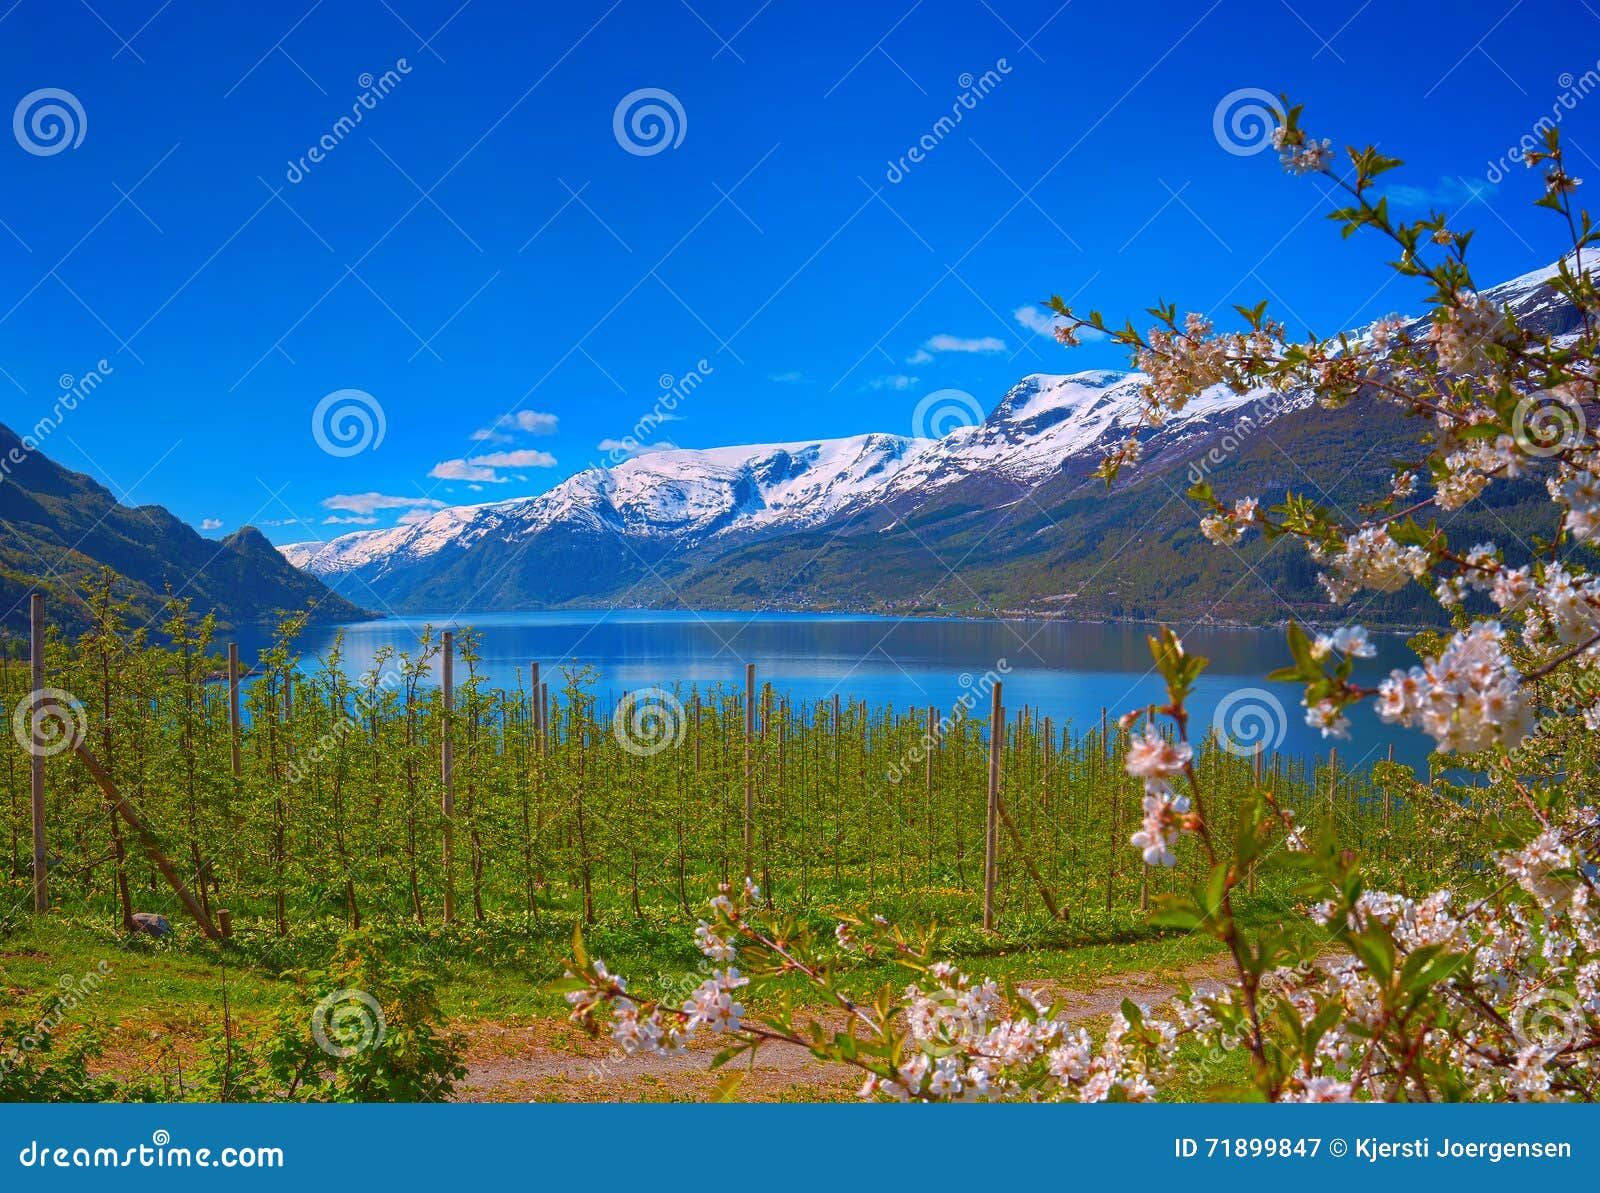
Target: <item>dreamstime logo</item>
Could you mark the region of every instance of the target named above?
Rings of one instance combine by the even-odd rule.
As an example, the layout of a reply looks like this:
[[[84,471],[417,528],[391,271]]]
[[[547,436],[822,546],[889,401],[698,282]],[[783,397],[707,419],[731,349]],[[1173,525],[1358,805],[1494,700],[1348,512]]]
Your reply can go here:
[[[1281,745],[1287,733],[1288,723],[1286,710],[1278,698],[1262,688],[1248,687],[1231,692],[1219,702],[1212,716],[1212,728],[1217,734],[1222,748],[1235,756],[1249,758],[1275,750]]]
[[[976,77],[970,72],[961,73],[957,81],[961,91],[950,107],[950,115],[941,115],[932,125],[898,160],[887,163],[886,178],[892,185],[903,181],[913,166],[920,163],[950,135],[963,120],[966,113],[976,109],[979,102],[993,91],[1013,69],[1006,58],[999,58],[994,67]]]
[[[9,477],[14,467],[21,466],[31,454],[39,450],[40,444],[60,427],[68,413],[75,411],[80,403],[93,394],[114,370],[107,360],[102,359],[90,370],[78,378],[67,372],[61,375],[58,382],[62,392],[49,411],[43,414],[32,427],[21,432],[19,444],[11,448],[0,461],[0,480]]]
[[[1546,989],[1533,992],[1514,1009],[1510,1017],[1510,1025],[1517,1041],[1524,1046],[1533,1046],[1548,1052],[1558,1052],[1585,1037],[1584,1011],[1575,996],[1563,990]]]
[[[1581,102],[1600,89],[1600,60],[1579,75],[1575,76],[1570,72],[1562,72],[1556,79],[1560,92],[1550,106],[1550,114],[1537,117],[1528,131],[1497,160],[1488,162],[1485,178],[1491,185],[1497,185],[1504,180],[1514,164],[1527,164],[1527,156],[1546,148],[1546,136],[1564,121],[1566,113],[1576,110]]]
[[[1216,468],[1224,464],[1235,453],[1239,451],[1256,431],[1276,420],[1280,416],[1308,404],[1308,399],[1293,393],[1281,394],[1274,392],[1242,409],[1231,425],[1208,451],[1205,455],[1191,462],[1187,474],[1191,485],[1199,484]]]
[[[976,425],[984,419],[984,409],[977,399],[967,392],[955,389],[943,389],[928,394],[919,401],[913,413],[912,424],[912,436],[919,438],[940,439],[959,429]]]
[[[671,692],[658,686],[627,693],[619,703],[613,718],[613,734],[624,751],[639,757],[650,757],[678,744],[686,732],[685,711],[680,700]]]
[[[1280,102],[1272,93],[1260,88],[1241,88],[1229,93],[1217,104],[1213,114],[1213,133],[1218,145],[1234,156],[1253,156],[1270,147],[1273,130],[1283,118]]]
[[[345,389],[332,392],[319,401],[312,414],[311,423],[313,437],[320,448],[329,455],[337,457],[351,457],[369,449],[376,450],[382,443],[386,429],[386,418],[381,404],[369,393],[356,389]]]
[[[56,688],[44,688],[23,697],[14,708],[12,722],[13,735],[23,748],[35,756],[48,758],[72,748],[83,738],[87,727],[87,718],[82,704],[69,692]]]
[[[405,682],[404,672],[391,665],[374,678],[370,686],[364,685],[355,695],[356,713],[346,713],[335,722],[332,728],[320,735],[310,749],[298,753],[296,758],[288,767],[286,777],[289,783],[298,784],[319,765],[332,755],[344,738],[361,728],[362,720],[382,708],[384,694],[403,689]]]
[[[114,970],[109,960],[101,959],[94,968],[80,976],[62,975],[57,982],[58,992],[40,1018],[28,1031],[10,1041],[13,1045],[11,1051],[0,1059],[0,1079],[14,1069],[26,1054],[41,1050],[76,1010],[97,993]]]
[[[953,730],[969,721],[975,709],[981,711],[983,702],[989,699],[995,685],[1013,670],[1007,658],[998,658],[993,668],[979,676],[964,671],[957,679],[964,691],[947,715],[939,715],[937,725],[930,724],[902,758],[890,766],[885,776],[890,784],[899,784],[908,776],[911,767],[923,764]]]
[[[641,88],[626,95],[616,106],[613,116],[613,131],[618,145],[634,156],[652,156],[681,145],[686,134],[687,120],[684,108],[675,95],[660,88]]]
[[[682,402],[694,393],[716,369],[703,357],[696,364],[695,368],[681,377],[675,377],[671,372],[662,372],[658,381],[662,392],[651,409],[631,429],[629,433],[620,439],[606,439],[598,446],[607,452],[607,465],[614,466],[643,452],[656,444],[652,437],[663,423],[678,419],[677,410]]]
[[[666,979],[657,993],[658,1005],[665,1007],[680,1006],[691,998],[704,981],[715,973],[714,963],[708,959],[700,961],[693,970]],[[620,1046],[615,1046],[605,1057],[591,1063],[587,1071],[588,1079],[595,1082],[608,1082],[623,1074],[626,1065],[637,1056]]]
[[[413,68],[405,57],[397,59],[394,67],[376,77],[370,72],[361,73],[357,81],[362,90],[350,106],[350,115],[341,115],[298,160],[288,162],[285,177],[292,184],[300,184],[316,165],[322,162],[363,122],[366,113],[375,110],[380,102],[396,89]]]
[[[81,145],[86,135],[87,119],[84,108],[75,95],[62,89],[46,88],[34,91],[23,97],[14,110],[13,131],[18,144],[28,153],[39,157],[52,156]]]
[[[367,992],[354,989],[340,989],[332,992],[319,1001],[313,1012],[311,1027],[314,1040],[325,1053],[337,1059],[345,1059],[382,1044],[386,1034],[386,1021],[379,1002]]]
[[[1512,431],[1518,447],[1528,455],[1548,458],[1579,445],[1586,429],[1586,420],[1583,408],[1578,402],[1559,392],[1547,390],[1521,398],[1513,412]]]

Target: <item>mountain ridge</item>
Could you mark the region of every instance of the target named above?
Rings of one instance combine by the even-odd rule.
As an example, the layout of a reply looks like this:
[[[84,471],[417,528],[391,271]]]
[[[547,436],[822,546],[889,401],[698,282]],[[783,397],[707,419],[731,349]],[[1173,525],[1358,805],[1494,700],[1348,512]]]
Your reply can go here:
[[[1146,618],[1196,613],[1227,621],[1312,620],[1332,614],[1305,559],[1284,560],[1255,545],[1231,555],[1243,571],[1266,567],[1270,597],[1245,599],[1202,555],[1187,473],[1222,444],[1229,486],[1268,497],[1288,480],[1333,504],[1352,508],[1385,482],[1389,452],[1373,455],[1373,445],[1409,435],[1399,412],[1378,408],[1351,413],[1318,408],[1313,395],[1208,389],[1160,427],[1141,432],[1142,463],[1111,488],[1090,477],[1108,446],[1137,424],[1141,373],[1098,369],[1023,377],[979,421],[933,440],[872,433],[838,439],[656,452],[577,474],[541,495],[440,511],[414,526],[350,533],[325,544],[290,544],[280,551],[334,588],[368,588],[398,610],[434,611],[442,600],[462,608],[504,610],[599,603],[660,607],[767,607]],[[1576,313],[1545,284],[1555,268],[1547,266],[1483,292],[1552,336],[1571,331]],[[1374,619],[1407,624],[1436,623],[1438,608],[1409,593],[1377,600]],[[1465,526],[1529,519],[1532,495],[1513,485],[1506,509],[1487,502],[1458,516]]]
[[[0,457],[9,463],[0,487],[0,625],[9,632],[26,633],[28,594],[44,591],[50,620],[75,629],[87,625],[83,589],[96,580],[103,565],[117,573],[136,616],[150,623],[158,621],[168,594],[191,598],[198,613],[215,612],[222,628],[268,620],[276,613],[310,607],[316,621],[348,621],[372,615],[356,604],[331,592],[320,580],[291,566],[258,529],[246,525],[220,540],[210,540],[160,505],[125,506],[94,479],[58,464],[6,426],[0,424]]]

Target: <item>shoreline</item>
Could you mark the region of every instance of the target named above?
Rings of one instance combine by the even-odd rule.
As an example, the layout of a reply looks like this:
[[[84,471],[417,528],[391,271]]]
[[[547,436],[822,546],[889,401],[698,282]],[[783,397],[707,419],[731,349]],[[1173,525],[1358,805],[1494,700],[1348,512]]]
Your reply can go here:
[[[546,614],[592,614],[605,617],[616,613],[697,615],[808,618],[871,621],[939,621],[956,623],[1031,624],[1056,623],[1072,625],[1149,627],[1182,626],[1186,629],[1270,631],[1284,631],[1292,624],[1315,630],[1338,628],[1350,622],[1335,618],[1256,622],[1205,616],[1189,622],[1180,614],[1165,618],[1148,616],[1071,616],[1027,610],[1004,610],[976,616],[954,612],[899,611],[875,609],[769,608],[754,609],[740,606],[691,607],[562,605],[511,609],[484,609],[446,614],[401,610],[392,615],[380,614],[356,620],[319,622],[324,626],[356,626],[387,622],[402,624],[467,625],[473,617],[513,617]],[[1448,624],[1363,622],[1369,633],[1407,637],[1428,630],[1448,629]]]

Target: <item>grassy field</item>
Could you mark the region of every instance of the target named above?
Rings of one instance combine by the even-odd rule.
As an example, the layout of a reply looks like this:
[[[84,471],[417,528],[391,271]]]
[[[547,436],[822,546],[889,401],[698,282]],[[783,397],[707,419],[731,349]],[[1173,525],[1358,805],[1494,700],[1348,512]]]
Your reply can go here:
[[[66,1029],[102,1033],[106,1049],[93,1068],[120,1077],[161,1076],[176,1093],[207,1040],[216,1035],[225,1010],[244,1031],[288,1007],[308,1017],[318,994],[305,975],[326,959],[312,942],[276,943],[248,935],[222,946],[191,937],[158,942],[53,917],[27,920],[0,941],[4,1001],[19,1007],[34,1006],[57,990],[63,979],[100,971],[106,978]],[[501,953],[464,936],[433,935],[394,941],[396,963],[425,966],[436,976],[445,1021],[465,1037],[470,1086],[458,1096],[624,1100],[712,1096],[707,1055],[655,1074],[647,1064],[609,1072],[610,1047],[566,1027],[564,1002],[544,988],[557,975],[569,940],[530,937]],[[1192,934],[1152,935],[1119,943],[993,946],[979,955],[951,954],[972,972],[1043,988],[1066,999],[1092,1029],[1100,1027],[1124,995],[1148,1001],[1168,995],[1181,975],[1196,981],[1221,971],[1223,957],[1216,942]],[[679,944],[690,935],[682,918],[666,914],[649,932],[625,925],[595,933],[589,941],[641,987],[670,991],[701,980],[698,954],[662,945],[660,936]],[[850,1092],[849,1078],[811,1064],[780,1064],[776,1082],[763,1073],[750,1083],[757,1097],[838,1097]],[[903,985],[904,973],[891,964],[864,963],[851,972],[854,990]],[[808,985],[780,981],[749,1000],[754,1011],[774,1005],[781,992],[826,1016]],[[534,1083],[513,1075],[531,1068],[541,1077]]]
[[[1139,788],[1121,766],[1127,738],[1111,721],[1063,726],[1032,708],[993,710],[986,676],[949,710],[873,708],[844,699],[804,705],[768,688],[653,690],[614,709],[597,707],[593,675],[576,663],[529,675],[513,690],[490,689],[479,673],[479,642],[468,632],[448,643],[454,675],[448,697],[435,680],[445,642],[429,633],[414,653],[385,655],[353,681],[336,653],[309,666],[295,661],[292,624],[236,686],[208,626],[175,607],[162,645],[127,640],[112,593],[95,601],[96,629],[50,645],[46,680],[72,730],[45,758],[51,911],[31,915],[28,750],[8,735],[0,761],[7,792],[0,832],[10,855],[0,923],[0,984],[18,1009],[44,1001],[64,979],[111,967],[71,1024],[101,1023],[112,1031],[102,1065],[171,1072],[228,1016],[244,1024],[308,1007],[347,933],[380,931],[383,964],[423,973],[436,988],[439,1014],[475,1040],[490,1029],[551,1023],[565,1007],[543,988],[560,974],[578,924],[592,953],[643,985],[674,989],[703,970],[692,929],[719,883],[754,874],[772,907],[829,936],[838,916],[866,909],[900,923],[939,923],[944,952],[971,972],[1079,990],[1155,983],[1211,961],[1215,944],[1150,928],[1148,903],[1195,880],[1202,865],[1186,840],[1173,868],[1145,868],[1127,839],[1138,823]],[[1435,886],[1471,865],[1470,847],[1450,831],[1452,809],[1414,807],[1401,767],[1354,774],[1282,757],[1240,756],[1206,740],[1197,765],[1215,835],[1226,842],[1238,811],[1265,789],[1309,825],[1326,819],[1392,888]],[[1288,879],[1262,878],[1239,893],[1244,916],[1264,920],[1304,913]],[[998,765],[992,931],[982,930],[991,760]],[[0,662],[0,693],[11,708],[28,699],[26,667]],[[167,915],[175,934],[161,941],[127,931],[133,912]],[[898,981],[886,965],[855,976],[862,989]],[[582,1048],[558,1032],[528,1047]],[[189,915],[163,864],[198,904]],[[226,917],[232,936],[209,940]],[[119,798],[138,820],[111,812]]]

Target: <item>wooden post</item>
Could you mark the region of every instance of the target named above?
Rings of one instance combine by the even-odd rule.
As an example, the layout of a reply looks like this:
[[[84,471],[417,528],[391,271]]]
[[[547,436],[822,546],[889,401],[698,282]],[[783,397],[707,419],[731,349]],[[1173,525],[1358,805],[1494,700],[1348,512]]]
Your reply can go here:
[[[540,677],[540,664],[536,662],[530,662],[530,703],[533,725],[532,725],[534,740],[542,748],[543,743],[542,730],[542,703],[540,697],[541,690]]]
[[[1389,826],[1391,817],[1392,793],[1390,787],[1386,784],[1384,790],[1384,824],[1386,828]],[[1394,747],[1391,742],[1388,747],[1387,762],[1393,763]]]
[[[231,748],[231,763],[233,776],[238,777],[242,774],[240,684],[240,673],[238,647],[236,643],[230,642],[227,649],[227,659],[229,694],[229,717]]]
[[[454,631],[443,632],[442,659],[442,681],[443,713],[441,739],[444,893],[443,923],[450,924],[454,918],[453,865],[453,755],[452,722],[454,704],[453,673]]]
[[[161,850],[154,836],[142,819],[117,789],[111,777],[91,754],[80,739],[74,746],[75,752],[98,785],[115,813],[120,814],[140,839],[149,857],[155,864],[208,939],[219,940],[223,937],[203,907],[182,880],[174,866]]]
[[[30,667],[31,690],[29,700],[31,741],[30,776],[33,860],[32,867],[34,911],[40,913],[48,911],[48,860],[46,843],[44,749],[35,725],[42,712],[45,664],[44,594],[35,592],[30,597],[30,622],[31,644]],[[63,732],[72,732],[72,726],[68,723]]]
[[[1114,790],[1110,793],[1108,857],[1105,908],[1108,913],[1112,910],[1115,890],[1119,856],[1120,798]],[[1100,730],[1102,765],[1101,774],[1104,775],[1111,756],[1107,708],[1103,705],[1100,720]]]
[[[988,790],[986,825],[983,919],[983,930],[992,931],[994,927],[994,902],[997,878],[997,865],[999,822],[999,797],[1002,753],[1004,748],[1005,722],[1002,701],[1002,683],[998,681],[993,684],[989,749]]]
[[[744,786],[744,818],[743,833],[744,855],[744,875],[748,880],[753,874],[753,858],[755,817],[753,773],[754,763],[755,707],[755,665],[751,663],[746,666]]]

